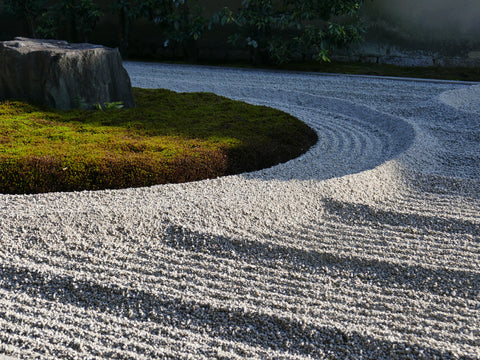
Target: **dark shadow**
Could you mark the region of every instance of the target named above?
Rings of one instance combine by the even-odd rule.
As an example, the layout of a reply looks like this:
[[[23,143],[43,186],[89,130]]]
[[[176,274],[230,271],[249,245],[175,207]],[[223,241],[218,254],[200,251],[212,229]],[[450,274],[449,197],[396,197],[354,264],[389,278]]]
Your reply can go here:
[[[263,180],[289,180],[293,179],[306,180],[322,180],[357,173],[371,169],[397,157],[404,152],[413,144],[415,137],[415,130],[410,124],[398,117],[377,111],[371,108],[340,99],[313,95],[306,93],[299,93],[276,90],[267,94],[273,98],[281,98],[287,105],[283,107],[280,103],[275,107],[286,112],[288,107],[301,109],[312,109],[318,118],[312,119],[302,119],[319,133],[319,143],[311,148],[304,156],[301,164],[296,171],[289,166],[287,170],[280,165],[271,170],[242,174],[247,178],[259,178]],[[353,149],[349,151],[342,148],[340,153],[330,152],[333,147],[338,146],[338,142],[344,143],[347,141],[358,142],[360,149]],[[337,124],[336,115],[343,118],[350,119],[353,129],[347,129],[345,134],[341,124]],[[366,144],[372,142],[381,144],[372,151]],[[330,139],[323,136],[327,133],[331,136],[338,137]],[[361,130],[360,134],[355,134],[355,128]],[[304,161],[308,161],[308,168],[305,167]],[[262,103],[262,99],[258,99],[258,103]],[[352,137],[344,139],[345,135]]]
[[[467,199],[471,199],[477,202],[480,197],[480,176],[475,179],[444,176],[432,174],[416,174],[410,177],[416,181],[412,185],[419,191],[426,193],[444,195],[453,195],[460,196]]]
[[[327,353],[329,358],[349,358],[353,355],[361,355],[365,359],[392,358],[406,358],[406,354],[413,355],[423,355],[423,358],[453,358],[453,353],[448,350],[437,349],[416,344],[382,340],[352,331],[346,331],[330,326],[302,322],[296,319],[286,318],[272,314],[261,314],[238,308],[231,308],[227,302],[219,303],[215,306],[205,303],[169,297],[168,295],[97,283],[93,280],[83,280],[66,275],[56,276],[42,272],[32,273],[31,269],[3,264],[2,269],[2,287],[6,290],[26,293],[30,296],[49,301],[58,302],[87,310],[106,313],[139,321],[171,326],[175,330],[188,329],[192,330],[208,328],[208,335],[219,340],[242,342],[251,346],[258,346],[267,351],[274,349],[292,355],[309,355],[315,358],[324,358]],[[152,347],[138,349],[144,356],[151,356]],[[148,335],[169,335],[159,330],[152,329]],[[112,346],[111,353],[123,345],[119,343]],[[474,340],[465,340],[469,345],[474,346]],[[474,357],[462,357],[469,360]],[[49,326],[41,323],[42,327]]]
[[[407,227],[414,228],[424,233],[433,232],[440,232],[462,234],[472,234],[476,242],[480,242],[480,223],[475,223],[468,220],[455,219],[436,216],[429,216],[414,214],[408,214],[390,211],[375,209],[367,205],[342,202],[331,199],[324,200],[325,208],[329,213],[343,223],[347,223],[358,224],[370,227],[383,227],[384,225],[402,227]],[[378,223],[380,218],[382,223]]]
[[[197,252],[203,252],[225,258],[231,258],[233,252],[236,257],[248,262],[260,262],[265,264],[276,263],[278,258],[292,266],[299,266],[314,273],[324,272],[327,267],[329,273],[347,271],[375,284],[388,288],[395,286],[441,296],[450,296],[452,290],[460,297],[475,300],[480,290],[480,273],[452,269],[428,268],[427,266],[392,263],[386,260],[366,259],[355,255],[341,256],[333,253],[299,249],[290,247],[280,246],[271,242],[260,242],[247,239],[239,239],[220,237],[216,236],[213,243],[209,235],[195,232],[179,227],[172,227],[167,230],[171,235],[166,243],[174,248]],[[303,234],[298,234],[299,239],[304,238]],[[310,233],[305,239],[311,239]],[[426,224],[429,219],[422,219]]]

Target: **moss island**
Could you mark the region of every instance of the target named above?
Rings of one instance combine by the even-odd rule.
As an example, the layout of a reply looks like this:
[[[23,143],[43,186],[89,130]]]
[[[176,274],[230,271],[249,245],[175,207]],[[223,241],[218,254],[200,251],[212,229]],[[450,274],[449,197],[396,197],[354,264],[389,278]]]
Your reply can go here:
[[[194,181],[261,169],[295,158],[308,150],[318,139],[316,133],[304,123],[289,114],[263,106],[256,106],[208,93],[177,93],[162,89],[147,89],[133,88],[137,106],[131,109],[77,110],[62,111],[38,106],[19,101],[5,101],[0,104],[0,192],[16,194],[125,188]]]

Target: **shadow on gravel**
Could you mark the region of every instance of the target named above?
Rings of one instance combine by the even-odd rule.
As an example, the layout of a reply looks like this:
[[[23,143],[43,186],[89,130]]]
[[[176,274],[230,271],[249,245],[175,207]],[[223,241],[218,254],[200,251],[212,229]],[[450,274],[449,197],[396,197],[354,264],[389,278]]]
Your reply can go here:
[[[375,209],[367,205],[342,202],[331,199],[328,199],[324,202],[326,210],[333,216],[343,223],[347,223],[366,226],[373,228],[383,227],[384,225],[414,229],[419,233],[440,232],[462,234],[480,235],[480,223],[475,223],[471,221],[458,219],[445,218],[434,216],[427,216],[415,214],[408,214]],[[476,242],[480,243],[480,238],[476,238]]]
[[[375,168],[385,162],[397,157],[408,149],[413,143],[415,139],[415,130],[411,125],[401,118],[377,111],[371,108],[340,99],[317,96],[305,93],[297,94],[279,90],[270,95],[274,98],[279,98],[287,104],[292,104],[290,113],[298,117],[298,113],[305,109],[313,111],[319,119],[300,119],[305,121],[319,133],[319,142],[310,149],[300,160],[294,159],[291,166],[277,166],[268,170],[243,174],[247,178],[258,178],[262,180],[324,180],[360,172]],[[288,112],[289,105],[282,106],[280,102],[276,108]],[[371,150],[372,144],[382,144]],[[340,122],[338,118],[352,120]]]
[[[429,174],[416,174],[414,187],[415,187],[420,191],[427,193],[436,194],[456,195],[476,200],[480,199],[480,175],[477,179],[459,178],[460,177],[454,178]]]
[[[170,235],[165,244],[177,249],[182,249],[194,252],[203,252],[223,258],[234,258],[253,263],[278,264],[278,258],[292,266],[304,269],[308,268],[313,273],[324,272],[328,267],[328,274],[346,271],[378,285],[390,289],[394,283],[397,287],[443,296],[450,296],[452,291],[456,292],[457,296],[474,300],[480,291],[480,273],[459,270],[438,268],[433,269],[417,265],[395,264],[388,261],[363,258],[359,256],[340,256],[336,254],[282,246],[269,242],[252,241],[247,239],[238,239],[215,236],[213,241],[211,235],[192,232],[186,228],[172,227],[167,231]],[[315,236],[310,233],[306,235],[298,234],[296,238],[308,240]],[[428,223],[431,219],[425,218],[423,222]],[[323,234],[319,233],[317,237],[321,238]],[[342,222],[348,224],[348,219]],[[351,225],[357,228],[357,223]],[[337,236],[343,236],[340,231]],[[278,233],[278,237],[285,236]],[[367,223],[367,227],[372,225]]]
[[[451,358],[453,354],[446,350],[440,350],[419,345],[382,340],[352,331],[344,331],[331,326],[324,326],[290,318],[269,314],[265,314],[231,306],[228,301],[219,301],[214,305],[204,302],[170,297],[165,294],[130,288],[98,283],[94,280],[76,279],[69,275],[53,276],[45,272],[33,272],[28,268],[3,264],[2,268],[2,287],[8,291],[25,292],[30,296],[49,301],[57,302],[95,312],[139,322],[145,322],[146,328],[133,339],[130,335],[129,342],[139,344],[129,349],[131,354],[135,352],[147,357],[158,355],[155,346],[142,346],[143,342],[155,345],[153,336],[165,337],[178,336],[178,331],[184,329],[201,334],[207,332],[211,340],[210,345],[213,351],[220,346],[226,350],[220,341],[242,342],[249,346],[261,347],[265,351],[273,350],[296,355],[308,355],[318,358],[330,357],[339,358],[350,358],[353,353],[368,358],[402,358],[406,352],[413,355],[422,355],[427,358]],[[120,337],[117,342],[111,342],[111,336],[116,336],[114,332],[104,331],[95,335],[101,343],[103,335],[111,345],[102,353],[90,348],[96,356],[113,358],[124,349],[124,343]],[[66,336],[64,346],[78,351],[78,345]],[[241,351],[240,356],[256,355]],[[170,326],[175,334],[169,333],[165,326]],[[41,322],[28,326],[46,326]]]

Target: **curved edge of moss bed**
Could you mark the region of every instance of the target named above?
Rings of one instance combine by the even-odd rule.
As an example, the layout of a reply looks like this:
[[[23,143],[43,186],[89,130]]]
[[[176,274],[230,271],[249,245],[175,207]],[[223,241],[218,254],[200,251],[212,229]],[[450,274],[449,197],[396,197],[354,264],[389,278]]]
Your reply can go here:
[[[63,191],[97,190],[149,186],[158,184],[188,182],[257,170],[288,161],[304,153],[319,140],[317,134],[303,122],[284,112],[263,106],[256,106],[208,93],[177,93],[162,89],[145,89],[133,88],[137,108],[132,109],[84,110],[59,111],[18,101],[5,101],[0,104],[0,193],[21,194]]]

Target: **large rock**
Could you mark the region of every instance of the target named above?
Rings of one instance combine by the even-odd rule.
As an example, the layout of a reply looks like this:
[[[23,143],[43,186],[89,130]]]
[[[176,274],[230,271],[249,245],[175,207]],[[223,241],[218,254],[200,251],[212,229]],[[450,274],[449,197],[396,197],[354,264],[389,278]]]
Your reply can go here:
[[[91,109],[96,104],[101,104],[121,101],[126,109],[135,106],[130,79],[127,72],[123,67],[121,57],[118,50],[91,44],[71,44],[64,41],[21,38],[16,38],[11,41],[0,42],[0,99],[21,99],[63,110],[79,107],[79,103]]]

